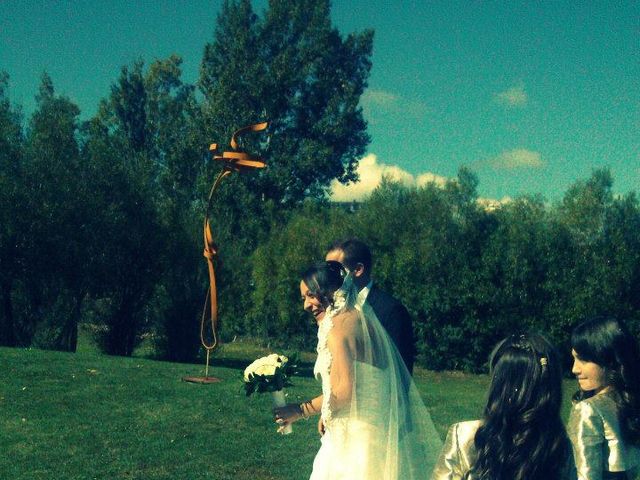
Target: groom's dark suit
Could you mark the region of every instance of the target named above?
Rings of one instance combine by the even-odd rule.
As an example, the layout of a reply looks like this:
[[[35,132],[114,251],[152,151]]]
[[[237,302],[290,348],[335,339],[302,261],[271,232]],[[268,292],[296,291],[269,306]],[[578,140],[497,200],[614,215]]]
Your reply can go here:
[[[376,287],[374,283],[367,296],[365,303],[369,304],[374,311],[378,319],[394,342],[410,373],[412,374],[415,357],[412,322],[408,312],[404,305],[392,296]]]

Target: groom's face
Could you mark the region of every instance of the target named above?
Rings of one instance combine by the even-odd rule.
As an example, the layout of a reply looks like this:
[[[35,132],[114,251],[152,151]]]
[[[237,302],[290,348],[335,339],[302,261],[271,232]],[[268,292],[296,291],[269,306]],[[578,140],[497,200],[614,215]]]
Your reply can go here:
[[[340,249],[336,249],[328,252],[325,257],[325,261],[336,261],[340,263],[344,266],[346,270],[352,273],[356,280],[356,285],[360,288],[362,287],[361,283],[367,284],[369,280],[368,276],[365,272],[364,265],[361,263],[357,263],[353,269],[349,269],[344,263],[345,257],[344,251]]]

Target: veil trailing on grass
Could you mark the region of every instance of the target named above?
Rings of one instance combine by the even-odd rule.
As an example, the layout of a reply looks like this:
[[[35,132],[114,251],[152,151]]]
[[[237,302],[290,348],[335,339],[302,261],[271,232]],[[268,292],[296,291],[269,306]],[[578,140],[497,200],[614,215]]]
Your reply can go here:
[[[362,479],[407,480],[428,478],[437,459],[442,445],[427,409],[396,347],[370,307],[366,303],[362,308],[354,306],[357,292],[348,274],[342,287],[334,296],[334,304],[321,323],[318,334],[318,359],[315,370],[323,379],[323,401],[322,414],[326,429],[321,448],[316,458],[311,479]],[[332,384],[325,379],[333,370],[351,372],[351,393],[346,405],[337,406],[333,403]],[[323,355],[330,335],[356,348],[347,348],[341,354]],[[344,361],[349,365],[339,365]]]

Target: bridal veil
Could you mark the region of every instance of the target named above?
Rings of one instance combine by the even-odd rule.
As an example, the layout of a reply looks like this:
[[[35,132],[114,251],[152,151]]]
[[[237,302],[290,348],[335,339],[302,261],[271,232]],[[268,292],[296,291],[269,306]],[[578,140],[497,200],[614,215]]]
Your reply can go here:
[[[327,432],[322,439],[322,446],[315,459],[312,480],[328,479],[407,480],[429,478],[442,446],[428,411],[397,349],[371,308],[366,303],[360,307],[355,302],[357,292],[348,274],[343,286],[334,296],[334,304],[321,323],[318,334],[318,359],[315,370],[317,375],[322,376],[324,397],[322,413]],[[354,332],[356,348],[349,349],[346,360],[343,355],[333,357],[322,352],[338,314],[356,308],[357,316]],[[347,406],[335,409],[331,403],[331,385],[327,380],[331,369],[339,368],[342,361],[347,361],[352,375],[351,396]]]

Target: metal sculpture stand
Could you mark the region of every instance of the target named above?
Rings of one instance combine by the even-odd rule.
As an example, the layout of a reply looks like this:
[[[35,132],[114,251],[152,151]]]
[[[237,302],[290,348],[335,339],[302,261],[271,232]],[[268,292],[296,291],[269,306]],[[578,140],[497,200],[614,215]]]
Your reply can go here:
[[[182,377],[185,382],[205,384],[220,382],[219,378],[209,376],[210,355],[219,344],[218,335],[218,320],[217,293],[213,258],[217,253],[217,248],[214,243],[211,231],[209,215],[212,203],[213,195],[219,186],[223,178],[234,172],[239,172],[244,170],[264,168],[266,164],[259,158],[253,158],[244,151],[239,150],[237,136],[247,132],[255,132],[265,130],[268,125],[267,121],[245,127],[238,130],[232,135],[230,143],[232,151],[226,151],[217,156],[218,144],[211,144],[209,150],[214,154],[213,160],[223,162],[223,168],[213,184],[209,194],[204,223],[204,256],[207,260],[210,283],[201,318],[200,335],[201,343],[206,352],[205,377]],[[205,338],[205,324],[209,324],[211,332],[211,342]]]

